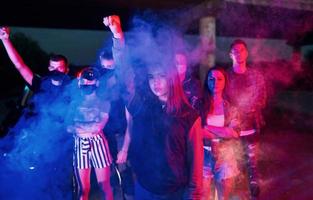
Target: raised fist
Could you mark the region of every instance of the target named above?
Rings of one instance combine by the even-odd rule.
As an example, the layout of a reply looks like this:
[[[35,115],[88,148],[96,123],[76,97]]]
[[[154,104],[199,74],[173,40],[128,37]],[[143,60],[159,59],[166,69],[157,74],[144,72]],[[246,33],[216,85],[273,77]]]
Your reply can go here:
[[[103,18],[103,24],[108,27],[109,27],[115,38],[119,38],[123,37],[123,33],[122,31],[121,24],[119,16],[115,15],[111,15],[113,16],[108,16]]]
[[[1,27],[0,30],[0,39],[2,40],[10,38],[9,37],[10,31],[8,27]]]

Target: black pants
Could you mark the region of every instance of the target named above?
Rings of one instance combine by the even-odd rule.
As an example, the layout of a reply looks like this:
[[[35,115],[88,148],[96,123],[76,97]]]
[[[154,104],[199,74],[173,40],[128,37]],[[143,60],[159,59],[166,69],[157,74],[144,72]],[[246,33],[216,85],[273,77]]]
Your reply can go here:
[[[241,136],[240,138],[242,143],[244,153],[245,163],[247,168],[248,174],[249,185],[252,198],[253,197],[255,197],[259,195],[260,191],[260,189],[258,185],[259,181],[259,174],[257,164],[258,161],[257,156],[257,147],[259,140],[259,132],[253,134],[245,136]]]

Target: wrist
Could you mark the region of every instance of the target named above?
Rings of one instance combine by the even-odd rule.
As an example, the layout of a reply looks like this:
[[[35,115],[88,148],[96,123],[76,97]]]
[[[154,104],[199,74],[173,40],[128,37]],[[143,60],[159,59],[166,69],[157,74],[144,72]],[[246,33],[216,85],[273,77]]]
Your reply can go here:
[[[126,149],[121,149],[121,152],[127,153],[129,151]]]
[[[123,34],[124,33],[115,33],[114,32],[113,37],[117,39],[122,39],[124,37]]]

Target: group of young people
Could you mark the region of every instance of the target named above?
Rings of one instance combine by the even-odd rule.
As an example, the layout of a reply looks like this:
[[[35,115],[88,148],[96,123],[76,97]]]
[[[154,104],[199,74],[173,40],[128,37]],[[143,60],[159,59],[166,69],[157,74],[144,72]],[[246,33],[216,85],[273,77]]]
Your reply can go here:
[[[37,93],[46,92],[56,95],[63,93],[69,94],[67,85],[80,91],[71,93],[69,102],[66,114],[62,113],[65,131],[73,133],[74,139],[73,163],[79,190],[78,195],[79,199],[88,199],[90,188],[90,174],[93,166],[101,190],[107,200],[114,198],[110,181],[112,158],[119,164],[129,161],[135,182],[134,191],[134,198],[140,200],[160,199],[164,200],[183,199],[211,199],[211,182],[214,180],[219,200],[229,199],[237,176],[241,173],[236,154],[238,145],[243,148],[248,171],[251,199],[257,198],[260,193],[257,166],[257,140],[260,129],[264,122],[261,113],[266,101],[266,93],[264,80],[262,74],[253,68],[247,66],[248,48],[244,41],[236,40],[232,43],[229,54],[234,66],[228,70],[220,66],[215,66],[209,70],[203,84],[189,77],[188,58],[184,52],[176,52],[171,59],[157,60],[142,60],[136,64],[127,62],[128,48],[125,41],[119,17],[115,15],[103,18],[103,24],[109,28],[113,34],[112,57],[101,54],[99,60],[101,68],[91,67],[84,68],[72,82],[67,75],[67,60],[62,56],[51,59],[49,65],[50,76],[40,78],[33,73],[16,51],[9,38],[9,30],[5,28],[0,29],[0,37],[11,60],[25,80]],[[137,64],[144,69],[145,74],[140,74],[141,83],[136,83],[138,78],[131,65]],[[121,148],[113,154],[110,146],[112,134]],[[112,132],[111,137],[106,132]]]

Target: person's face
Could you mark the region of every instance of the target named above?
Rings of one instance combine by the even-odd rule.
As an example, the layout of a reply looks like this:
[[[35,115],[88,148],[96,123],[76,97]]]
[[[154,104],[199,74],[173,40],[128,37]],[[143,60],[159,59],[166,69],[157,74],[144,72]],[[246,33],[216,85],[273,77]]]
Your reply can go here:
[[[187,60],[185,55],[181,54],[176,54],[175,57],[176,64],[176,68],[179,74],[185,74],[187,69]]]
[[[201,64],[207,67],[208,69],[213,67],[215,64],[215,54],[213,53],[208,53],[202,61],[201,59]]]
[[[246,62],[248,56],[248,52],[246,47],[242,44],[236,44],[236,46],[235,44],[231,50],[230,55],[230,56],[234,63],[236,63],[240,64]]]
[[[165,101],[167,100],[168,92],[168,84],[167,80],[166,75],[161,69],[157,68],[153,68],[148,70],[148,79],[150,88],[154,95],[155,95],[161,100]]]
[[[109,69],[114,69],[114,60],[112,59],[105,59],[101,58],[100,60],[101,66],[102,68]]]
[[[84,78],[80,78],[82,79],[79,79],[78,83],[78,87],[80,88],[82,94],[85,95],[89,95],[94,93],[95,92],[98,85],[98,81],[96,80],[89,80]]]
[[[50,71],[54,71],[54,70],[64,73],[66,73],[67,69],[67,67],[66,63],[62,60],[58,61],[54,61],[50,60],[49,63],[48,70]]]
[[[222,94],[223,91],[225,87],[225,78],[222,72],[221,72],[217,70],[214,70],[209,73],[207,82],[208,86],[208,87],[210,91],[213,95],[218,94]]]

